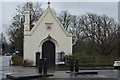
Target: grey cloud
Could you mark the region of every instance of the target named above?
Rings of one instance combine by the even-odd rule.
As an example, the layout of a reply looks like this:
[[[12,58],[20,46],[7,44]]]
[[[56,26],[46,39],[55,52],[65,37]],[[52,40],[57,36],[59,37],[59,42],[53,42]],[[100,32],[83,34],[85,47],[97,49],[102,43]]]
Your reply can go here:
[[[63,10],[67,10],[73,14],[75,14],[79,15],[87,13],[87,12],[96,13],[100,15],[105,14],[115,19],[116,21],[118,18],[118,3],[116,2],[54,2],[53,4],[52,2],[52,7],[57,11],[59,12]]]

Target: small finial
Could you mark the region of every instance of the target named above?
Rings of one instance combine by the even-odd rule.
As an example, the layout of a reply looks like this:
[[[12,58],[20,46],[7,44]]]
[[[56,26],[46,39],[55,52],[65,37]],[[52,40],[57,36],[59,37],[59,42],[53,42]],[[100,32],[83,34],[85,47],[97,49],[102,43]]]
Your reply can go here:
[[[48,3],[49,4],[50,4],[49,0]]]
[[[50,1],[48,0],[48,6],[50,6]]]

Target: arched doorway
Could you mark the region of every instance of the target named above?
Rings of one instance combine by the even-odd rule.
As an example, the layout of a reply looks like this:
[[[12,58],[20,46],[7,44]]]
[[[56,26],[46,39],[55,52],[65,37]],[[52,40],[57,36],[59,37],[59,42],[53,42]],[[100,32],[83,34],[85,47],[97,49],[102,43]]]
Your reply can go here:
[[[47,63],[48,67],[54,67],[55,65],[55,44],[49,40],[45,42],[44,42],[42,46],[42,58],[47,58],[47,59],[48,65]]]

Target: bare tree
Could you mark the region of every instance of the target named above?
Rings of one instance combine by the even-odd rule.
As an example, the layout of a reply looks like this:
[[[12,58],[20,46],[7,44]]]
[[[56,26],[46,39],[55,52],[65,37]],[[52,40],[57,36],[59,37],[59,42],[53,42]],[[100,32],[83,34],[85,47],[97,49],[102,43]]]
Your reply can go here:
[[[0,47],[1,50],[0,51],[2,50],[2,54],[4,55],[7,51],[8,44],[5,36],[2,32],[0,35],[1,36],[0,39],[1,43],[0,44],[1,49]]]
[[[81,16],[80,20],[81,24],[80,22],[81,27],[80,28],[82,32],[81,36],[85,39],[83,40],[89,41],[93,47],[94,50],[101,54],[107,55],[111,53],[116,47],[116,42],[117,34],[116,36],[117,32],[117,27],[118,27],[116,22],[112,19],[106,16],[107,15],[99,16],[95,14],[90,14],[92,13],[88,14],[83,16]]]
[[[12,44],[11,50],[14,51],[15,49],[18,50],[22,55],[23,51],[23,29],[24,25],[23,27],[24,19],[24,13],[25,7],[26,7],[30,8],[31,12],[31,16],[30,23],[31,27],[30,25],[31,29],[32,29],[32,28],[38,19],[39,19],[43,12],[41,7],[41,3],[36,3],[28,2],[22,5],[18,5],[16,8],[17,12],[15,16],[14,16],[12,20],[12,24],[10,26],[8,30],[8,33],[10,37],[10,39],[9,39]]]
[[[80,18],[78,16],[74,15],[72,17],[71,25],[70,25],[68,30],[71,34],[72,32],[73,38],[73,42],[72,40],[73,44],[74,46],[78,40],[82,39],[81,36],[80,36],[82,31],[81,31]]]
[[[79,37],[80,32],[81,33],[80,29],[81,30],[79,26],[80,26],[79,23],[80,25],[79,21],[80,23],[78,16],[70,14],[68,11],[62,11],[58,17],[60,21],[63,25],[63,26],[65,29],[66,30],[70,33],[72,33],[73,37],[73,42],[72,40],[74,46]],[[79,28],[78,29],[78,27],[79,27]]]
[[[69,27],[72,21],[72,15],[67,11],[62,11],[58,17],[60,21],[63,25],[63,27],[67,30]]]
[[[117,36],[118,46],[117,44],[118,48],[118,57],[120,57],[120,23],[118,26],[118,31]]]

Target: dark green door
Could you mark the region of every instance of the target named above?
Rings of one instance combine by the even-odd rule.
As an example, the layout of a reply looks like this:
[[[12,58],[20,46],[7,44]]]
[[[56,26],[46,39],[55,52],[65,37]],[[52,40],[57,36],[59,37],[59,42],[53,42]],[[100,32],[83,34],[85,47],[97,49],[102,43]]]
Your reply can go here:
[[[52,42],[48,40],[49,41],[44,42],[42,46],[42,58],[47,58],[47,61],[48,65],[47,63],[48,67],[54,67],[55,65],[55,44]]]

